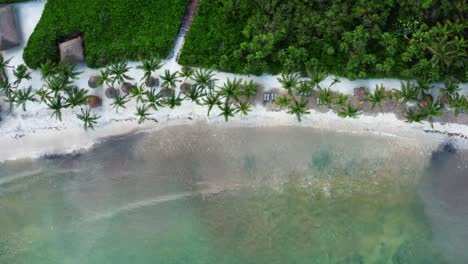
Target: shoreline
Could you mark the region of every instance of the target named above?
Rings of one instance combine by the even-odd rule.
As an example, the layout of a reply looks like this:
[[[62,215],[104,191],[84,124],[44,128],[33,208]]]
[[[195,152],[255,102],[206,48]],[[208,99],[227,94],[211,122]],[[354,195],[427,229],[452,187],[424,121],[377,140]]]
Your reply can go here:
[[[434,149],[441,143],[448,140],[453,141],[458,148],[468,149],[468,126],[451,124],[442,125],[435,122],[433,130],[428,124],[409,124],[396,118],[394,114],[380,114],[376,116],[369,116],[363,115],[356,119],[344,119],[331,112],[321,113],[312,110],[310,115],[305,116],[302,122],[298,123],[295,117],[283,111],[279,112],[268,111],[262,106],[256,106],[253,111],[246,117],[236,117],[226,123],[223,118],[215,115],[206,118],[206,109],[191,103],[186,103],[174,113],[164,113],[167,111],[160,111],[153,115],[156,121],[148,121],[140,125],[136,122],[136,118],[128,119],[111,119],[107,122],[98,124],[95,130],[86,131],[79,125],[75,124],[71,126],[40,128],[38,127],[30,131],[20,130],[15,133],[1,134],[0,139],[0,163],[10,161],[24,159],[33,159],[57,155],[79,154],[87,151],[97,144],[104,141],[127,136],[138,133],[153,133],[163,129],[186,125],[194,125],[199,124],[211,126],[238,127],[255,128],[260,127],[264,128],[284,126],[289,127],[301,127],[338,133],[342,133],[381,136],[428,146]]]
[[[150,119],[140,126],[134,114],[137,105],[134,100],[129,102],[126,109],[118,113],[110,106],[113,100],[104,97],[104,88],[88,89],[88,77],[99,74],[99,69],[92,69],[81,65],[76,69],[83,72],[73,84],[81,88],[87,88],[90,94],[100,96],[103,101],[102,107],[92,111],[101,117],[94,131],[85,131],[75,114],[79,113],[79,109],[63,111],[63,123],[51,118],[51,111],[44,105],[28,102],[26,112],[16,108],[12,113],[5,115],[0,123],[0,162],[19,159],[36,158],[47,155],[78,153],[88,150],[101,141],[130,134],[161,129],[181,125],[191,125],[201,122],[211,125],[254,127],[288,126],[295,127],[307,127],[343,133],[363,133],[419,141],[431,145],[451,138],[455,139],[460,147],[468,149],[468,125],[453,123],[442,124],[435,122],[432,129],[427,122],[410,124],[398,119],[394,113],[360,115],[357,119],[345,119],[330,111],[326,112],[310,109],[311,113],[303,117],[303,121],[299,123],[294,116],[282,111],[273,111],[259,103],[253,106],[253,110],[247,117],[237,116],[225,124],[223,117],[218,117],[219,109],[214,109],[210,117],[206,116],[207,108],[185,101],[176,109],[162,108],[151,114]],[[23,41],[22,46],[2,52],[5,58],[13,57],[11,64],[16,66],[24,63],[22,56],[24,46],[32,33],[42,14],[45,1],[14,4],[18,13]],[[331,91],[339,91],[345,94],[352,95],[356,87],[366,87],[371,91],[381,84],[388,89],[401,89],[400,79],[381,79],[349,80],[343,77],[341,82],[332,87]],[[284,92],[275,75],[249,76],[213,71],[219,86],[228,79],[241,78],[248,81],[252,80],[267,91],[278,90]],[[32,70],[32,80],[22,82],[22,87],[31,85],[34,90],[41,87],[41,75],[39,70]],[[181,66],[173,59],[163,61],[164,66],[152,75],[157,76],[166,70],[180,71]],[[140,80],[144,73],[134,68],[138,62],[131,62],[127,65],[133,68],[127,73],[135,80]],[[328,76],[320,85],[327,86],[332,82],[332,76]],[[468,94],[468,82],[460,86],[463,94]],[[13,72],[7,68],[7,74],[11,77]],[[182,44],[178,38],[177,49]],[[436,84],[437,88],[443,84]],[[438,96],[438,91],[433,92]]]

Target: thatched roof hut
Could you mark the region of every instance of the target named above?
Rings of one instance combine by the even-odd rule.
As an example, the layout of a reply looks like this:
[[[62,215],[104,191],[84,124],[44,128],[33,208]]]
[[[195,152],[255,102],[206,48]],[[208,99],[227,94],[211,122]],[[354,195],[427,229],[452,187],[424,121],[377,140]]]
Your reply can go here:
[[[360,88],[355,88],[354,91],[354,96],[358,98],[358,100],[362,101],[365,100],[366,96],[369,94],[369,90],[367,88],[363,87],[358,87]]]
[[[6,50],[20,45],[20,37],[17,28],[15,9],[12,5],[0,5],[0,50]]]
[[[151,76],[146,79],[145,83],[147,87],[155,87],[159,86],[159,78],[156,78]]]
[[[421,97],[420,102],[423,107],[428,108],[431,103],[433,103],[434,99],[432,95],[430,94],[423,94]]]
[[[101,106],[102,105],[102,101],[100,97],[94,95],[90,95],[88,98],[88,103],[91,108],[96,108]]]
[[[191,88],[191,84],[185,82],[180,85],[180,89],[182,92],[186,92],[187,91]]]
[[[161,93],[164,98],[167,98],[171,96],[173,92],[170,88],[163,88],[162,90],[161,88]]]
[[[105,96],[108,98],[115,98],[113,97],[117,96],[118,91],[113,87],[108,87],[105,91]]]
[[[84,44],[83,37],[79,36],[73,39],[60,43],[59,46],[61,60],[67,63],[73,64],[77,64],[85,61],[84,50],[83,42]]]
[[[132,83],[125,82],[121,87],[121,91],[126,94],[130,93],[131,90],[135,88],[135,85],[130,84]]]
[[[89,87],[95,89],[93,88],[97,88],[99,83],[101,79],[101,77],[97,76],[91,76],[88,81],[88,85]]]

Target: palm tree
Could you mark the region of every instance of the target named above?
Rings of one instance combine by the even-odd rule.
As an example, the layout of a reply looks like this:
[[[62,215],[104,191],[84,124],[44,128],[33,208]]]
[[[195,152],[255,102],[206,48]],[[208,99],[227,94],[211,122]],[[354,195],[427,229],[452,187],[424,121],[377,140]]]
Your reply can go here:
[[[78,71],[77,72],[76,65],[69,65],[63,62],[60,62],[56,69],[58,74],[62,75],[65,79],[70,80],[74,80],[78,79],[79,75],[83,73]]]
[[[412,109],[407,109],[406,111],[405,109],[405,114],[406,122],[411,123],[421,123],[424,119],[425,118],[424,114],[420,111],[415,111]]]
[[[194,81],[196,85],[203,87],[203,88],[210,87],[210,85],[214,80],[213,78],[215,74],[213,74],[212,70],[197,69],[192,75],[190,78]]]
[[[275,103],[278,108],[283,109],[289,107],[290,103],[290,100],[288,96],[284,95],[282,96],[278,96]]]
[[[130,67],[129,67],[127,62],[121,61],[123,62],[118,62],[111,65],[109,69],[110,73],[110,77],[112,81],[112,85],[113,87],[116,82],[119,84],[129,80],[133,80],[134,79],[129,76],[125,74],[132,68]]]
[[[6,60],[4,58],[2,54],[0,52],[0,77],[4,78],[3,79],[3,81],[7,81],[7,76],[5,68],[11,67],[9,65],[9,64],[12,59],[12,57]]]
[[[4,99],[5,102],[9,104],[9,106],[7,112],[11,112],[13,110],[14,106],[15,102],[16,104],[16,99],[17,95],[16,91],[12,89],[7,89],[9,90],[5,90],[5,93],[6,99]]]
[[[12,84],[7,81],[7,82],[0,83],[0,96],[2,93],[6,95],[6,94],[14,92],[14,88]]]
[[[424,117],[425,118],[427,119],[431,126],[432,129],[433,127],[433,118],[441,116],[443,114],[442,110],[443,108],[443,104],[438,100],[436,100],[432,102],[428,102],[428,103],[427,107],[425,107],[420,104],[418,106],[421,113]]]
[[[181,71],[179,74],[180,77],[185,79],[183,80],[185,81],[190,78],[191,78],[194,73],[194,70],[190,67],[186,66],[182,66]]]
[[[39,102],[41,103],[45,102],[51,98],[51,94],[52,92],[45,87],[41,87],[40,89],[36,91],[36,94],[39,98]]]
[[[217,115],[220,116],[224,116],[226,122],[228,122],[229,118],[234,116],[236,109],[232,107],[232,105],[226,101],[223,106],[224,107],[219,106],[220,110],[221,110],[221,114]]]
[[[302,116],[311,113],[307,110],[306,106],[308,101],[301,97],[300,100],[301,101],[298,101],[294,99],[292,104],[290,104],[288,113],[296,115],[297,118],[300,123],[302,120]]]
[[[450,67],[451,63],[452,63],[453,57],[451,53],[448,49],[448,47],[447,43],[440,43],[434,42],[434,44],[432,47],[428,46],[428,50],[432,53],[432,56],[431,61],[434,66],[440,66],[442,70],[446,71],[445,70]]]
[[[21,89],[17,91],[16,96],[16,101],[17,105],[21,105],[24,112],[25,110],[26,112],[26,103],[29,101],[34,102],[37,100],[34,98],[34,94],[32,92],[32,88],[30,85],[29,87],[25,89]]]
[[[210,93],[203,99],[203,103],[208,106],[208,112],[207,116],[209,116],[211,111],[215,105],[220,106],[221,102],[218,94],[214,94]]]
[[[459,92],[461,89],[459,86],[459,84],[452,80],[448,80],[450,81],[446,81],[443,88],[440,89],[441,94],[447,96],[451,96]]]
[[[417,81],[416,90],[420,93],[426,92],[432,88],[431,84],[431,80],[429,79],[420,79],[418,80]]]
[[[248,114],[248,112],[252,111],[251,106],[252,105],[248,102],[241,102],[235,105],[236,111],[236,113],[241,113],[241,115],[243,115],[247,116]]]
[[[123,96],[122,97],[121,93],[115,93],[113,100],[114,98],[114,100],[112,104],[111,103],[112,107],[116,109],[116,113],[118,113],[118,109],[121,108],[126,108],[125,104],[129,102],[130,100],[131,99],[127,99],[128,95],[129,94],[127,94]]]
[[[68,105],[72,108],[83,105],[87,104],[88,100],[88,91],[85,89],[78,88],[77,86],[73,86],[70,90],[67,91],[68,96],[67,101]]]
[[[289,92],[287,93],[292,96],[292,92],[296,87],[300,78],[300,75],[296,73],[291,74],[283,73],[282,73],[280,78],[277,78],[277,79],[283,87],[285,89]]]
[[[164,100],[164,104],[168,106],[172,109],[174,109],[176,107],[181,105],[183,100],[180,96],[180,94],[176,96],[176,95],[175,91],[172,91],[170,96]]]
[[[323,70],[323,69],[317,66],[316,66],[312,69],[307,69],[307,74],[311,80],[311,84],[313,88],[321,88],[319,84],[327,77],[327,75]],[[339,82],[339,78],[336,78],[330,87],[336,83],[337,82]]]
[[[457,118],[460,113],[466,110],[467,112],[468,110],[468,101],[466,97],[462,95],[461,96],[458,92],[449,97],[449,107],[453,109],[454,109],[455,118]]]
[[[58,120],[62,121],[62,109],[68,107],[68,105],[62,102],[63,98],[61,95],[57,95],[53,97],[47,102],[46,103],[49,108],[49,109],[53,110],[51,117],[55,116]]]
[[[152,77],[151,76],[153,72],[160,69],[163,65],[161,64],[161,60],[157,57],[152,57],[152,58],[145,60],[143,60],[141,65],[137,66],[136,68],[144,71],[144,75],[142,79],[140,80],[147,80]]]
[[[203,95],[202,91],[201,90],[198,86],[194,85],[192,85],[188,90],[184,92],[184,95],[191,100],[191,101],[196,103],[197,104],[201,105],[200,100],[199,100]]]
[[[97,84],[97,86],[101,87],[101,86],[110,84],[112,82],[111,73],[109,69],[110,68],[105,68],[104,70],[100,70],[99,80]]]
[[[257,93],[258,86],[257,85],[253,80],[248,81],[250,82],[244,81],[244,82],[241,87],[242,88],[242,92],[241,94],[247,98],[247,100],[256,95]]]
[[[42,63],[40,66],[40,70],[42,75],[40,80],[44,80],[53,75],[57,73],[57,65],[52,61],[48,59],[46,63]]]
[[[330,108],[331,108],[334,100],[333,97],[333,93],[330,88],[323,88],[325,89],[319,88],[319,92],[318,97],[319,100],[322,105],[326,105]]]
[[[381,106],[382,101],[386,99],[387,97],[385,93],[385,89],[383,85],[382,84],[379,86],[377,85],[375,90],[373,94],[371,93],[368,94],[365,99],[370,102],[372,103],[372,109],[374,109],[375,105],[378,105],[382,113],[383,113],[382,104]]]
[[[13,73],[17,80],[13,83],[16,85],[18,85],[20,84],[22,80],[31,80],[31,72],[29,72],[27,66],[23,64],[20,64],[22,65],[18,65],[14,70]]]
[[[147,103],[149,108],[153,108],[155,110],[159,109],[157,108],[163,106],[162,98],[162,94],[159,92],[158,94],[155,89],[151,89],[145,93],[146,97],[146,99],[144,99],[144,103]]]
[[[229,101],[232,96],[237,102],[238,100],[238,94],[239,96],[242,80],[243,79],[237,79],[236,77],[232,80],[228,78],[226,83],[224,83],[223,88],[222,86],[219,94],[224,97],[225,97],[227,103]]]
[[[345,118],[347,117],[352,118],[357,118],[359,114],[360,110],[359,108],[355,108],[349,103],[348,102],[347,106],[343,107],[338,113],[339,116]]]
[[[130,90],[131,96],[135,98],[137,103],[143,100],[143,96],[145,95],[145,90],[146,86],[143,84],[141,84],[134,87],[134,88]]]
[[[175,89],[177,85],[177,82],[181,82],[179,81],[177,76],[178,72],[172,73],[168,70],[166,68],[164,75],[160,75],[161,79],[163,80],[162,85],[162,87],[167,88]]]
[[[329,88],[333,86],[337,83],[341,82],[341,81],[340,77],[336,76],[334,76],[332,80],[332,82],[329,87]]]
[[[150,115],[148,112],[148,107],[144,105],[142,106],[137,106],[137,112],[134,114],[139,117],[139,119],[138,123],[140,124],[147,120]]]
[[[314,87],[310,81],[304,80],[306,81],[301,81],[300,80],[299,85],[296,89],[297,91],[297,94],[304,97],[306,96],[310,96],[312,93]]]
[[[97,124],[97,120],[101,117],[97,115],[91,115],[90,112],[90,108],[86,108],[86,110],[83,110],[83,108],[81,108],[81,114],[77,114],[76,117],[82,121],[83,121],[85,130],[92,129],[94,130],[94,125]]]
[[[407,83],[401,82],[401,90],[398,90],[394,89],[394,94],[399,101],[401,100],[401,104],[405,104],[410,101],[418,101],[418,98],[420,93],[415,85],[413,84],[409,81],[405,82]]]
[[[342,107],[346,106],[347,103],[349,98],[349,95],[346,95],[340,92],[336,92],[335,95],[334,100],[333,98],[334,104],[335,104]]]
[[[49,78],[46,80],[46,84],[49,90],[55,94],[53,95],[58,95],[59,93],[67,91],[71,89],[72,88],[70,80],[61,75],[56,75],[58,76],[53,76]]]

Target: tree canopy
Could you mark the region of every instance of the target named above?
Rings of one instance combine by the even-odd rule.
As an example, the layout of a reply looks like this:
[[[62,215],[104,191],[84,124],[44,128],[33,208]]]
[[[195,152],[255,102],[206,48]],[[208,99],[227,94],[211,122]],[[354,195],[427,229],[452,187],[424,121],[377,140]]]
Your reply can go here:
[[[420,79],[425,82],[442,80],[450,76],[466,82],[467,56],[467,25],[466,20],[468,8],[465,0],[411,0],[407,1],[381,0],[327,0],[321,1],[287,0],[204,0],[201,4],[182,53],[180,60],[181,64],[201,66],[234,72],[260,74],[266,72],[276,73],[287,70],[305,72],[307,68],[321,66],[326,72],[351,78],[392,77],[407,79]]]

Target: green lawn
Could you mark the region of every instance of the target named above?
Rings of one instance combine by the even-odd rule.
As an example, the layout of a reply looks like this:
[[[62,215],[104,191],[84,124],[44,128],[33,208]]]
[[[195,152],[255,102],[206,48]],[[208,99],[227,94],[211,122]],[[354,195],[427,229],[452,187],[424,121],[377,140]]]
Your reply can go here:
[[[85,43],[86,61],[89,67],[99,67],[120,60],[136,60],[140,57],[145,57],[156,55],[163,57],[168,55],[188,4],[188,0],[48,0],[43,14],[24,51],[24,59],[29,67],[36,68],[49,59],[57,62],[59,58],[57,39],[64,36],[79,32],[84,33]]]
[[[391,77],[416,79],[426,82],[447,79],[453,77],[466,82],[468,64],[466,47],[468,46],[468,27],[465,22],[468,15],[468,6],[465,0],[441,1],[421,1],[417,0],[399,1],[365,0],[353,1],[348,0],[318,1],[290,0],[286,1],[272,0],[203,0],[201,4],[180,58],[180,64],[208,67],[227,71],[260,74],[265,72],[276,73],[283,70],[294,71],[303,71],[319,66],[329,73],[352,78]]]

